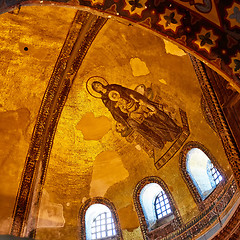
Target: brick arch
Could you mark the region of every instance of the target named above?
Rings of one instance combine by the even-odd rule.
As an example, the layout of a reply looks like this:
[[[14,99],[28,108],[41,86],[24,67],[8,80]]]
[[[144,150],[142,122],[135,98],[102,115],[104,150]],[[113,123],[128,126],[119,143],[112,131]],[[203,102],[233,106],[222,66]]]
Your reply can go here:
[[[135,207],[139,220],[141,229],[144,239],[151,239],[148,228],[147,229],[147,224],[140,201],[140,194],[142,189],[147,185],[151,183],[157,183],[164,191],[167,196],[173,213],[175,217],[174,221],[173,222],[173,226],[174,230],[177,229],[183,224],[182,219],[176,205],[171,193],[163,180],[156,176],[151,176],[143,179],[137,184],[134,190],[133,197],[133,199]]]
[[[109,200],[105,198],[99,197],[95,197],[89,199],[84,202],[80,209],[78,217],[78,239],[85,240],[86,240],[85,218],[86,212],[89,207],[94,204],[102,204],[108,207],[110,210],[111,211],[115,226],[116,230],[116,235],[115,237],[119,240],[123,240],[122,235],[120,223],[118,216],[117,211],[113,203]]]
[[[194,199],[198,206],[200,210],[204,210],[219,194],[227,182],[227,177],[221,168],[216,159],[212,154],[205,146],[200,143],[196,141],[192,141],[185,144],[180,153],[179,162],[180,171],[185,182]],[[204,200],[202,200],[201,196],[190,175],[188,174],[186,166],[187,160],[187,154],[192,148],[197,148],[204,152],[214,165],[220,173],[223,178],[223,180],[216,187],[212,193]]]

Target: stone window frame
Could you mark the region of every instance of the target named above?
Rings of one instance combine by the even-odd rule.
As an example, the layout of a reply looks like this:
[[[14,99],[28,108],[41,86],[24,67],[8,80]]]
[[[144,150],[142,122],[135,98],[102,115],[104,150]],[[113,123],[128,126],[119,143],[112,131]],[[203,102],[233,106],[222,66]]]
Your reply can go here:
[[[115,236],[109,237],[109,239],[118,240],[123,240],[121,228],[119,219],[117,211],[113,203],[109,200],[105,198],[101,197],[95,197],[87,200],[83,203],[79,211],[78,220],[78,239],[81,240],[86,240],[86,235],[85,218],[86,212],[91,205],[96,204],[102,204],[108,207],[112,214],[112,217],[114,221],[115,226],[116,234]]]
[[[164,181],[160,178],[156,176],[150,176],[143,179],[139,182],[137,184],[134,190],[133,197],[134,204],[138,217],[139,220],[142,233],[145,240],[149,239],[148,235],[151,231],[155,231],[153,230],[148,230],[147,222],[146,222],[142,206],[140,200],[140,194],[142,189],[147,185],[151,183],[156,183],[160,186],[167,196],[168,199],[171,207],[172,213],[174,217],[174,230],[176,230],[183,225],[183,222],[179,211],[172,196],[172,195]]]
[[[180,171],[184,180],[196,203],[200,211],[201,211],[207,208],[217,197],[224,188],[224,186],[227,182],[228,179],[226,175],[220,166],[216,159],[208,149],[202,144],[196,141],[190,141],[185,144],[182,149],[179,156],[179,163]],[[221,175],[222,176],[222,180],[216,187],[204,200],[202,199],[200,194],[191,177],[187,171],[186,162],[187,164],[187,154],[192,148],[197,148],[204,152]]]

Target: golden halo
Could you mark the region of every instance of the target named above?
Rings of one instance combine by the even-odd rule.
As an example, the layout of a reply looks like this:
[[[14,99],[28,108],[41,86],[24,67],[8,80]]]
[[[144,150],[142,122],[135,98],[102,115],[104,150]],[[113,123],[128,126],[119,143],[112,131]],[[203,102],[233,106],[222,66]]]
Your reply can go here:
[[[103,77],[97,76],[93,76],[89,78],[86,83],[86,88],[89,94],[94,97],[97,98],[101,98],[102,94],[101,96],[101,93],[96,92],[92,87],[92,83],[95,81],[99,82],[103,84],[105,86],[109,85],[109,84]]]
[[[118,101],[120,99],[120,95],[119,92],[118,92],[114,90],[113,90],[109,92],[108,96],[111,101]]]

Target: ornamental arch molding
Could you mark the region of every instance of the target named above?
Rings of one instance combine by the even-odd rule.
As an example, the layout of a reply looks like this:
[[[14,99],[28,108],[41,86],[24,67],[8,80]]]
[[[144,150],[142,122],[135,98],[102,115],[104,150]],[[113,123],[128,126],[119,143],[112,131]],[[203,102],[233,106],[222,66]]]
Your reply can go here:
[[[79,212],[78,221],[79,226],[78,227],[78,239],[85,240],[87,239],[86,236],[85,216],[88,209],[91,205],[96,204],[100,204],[104,205],[109,208],[110,212],[111,212],[115,227],[116,231],[116,234],[114,239],[121,240],[123,239],[122,236],[120,224],[116,208],[115,207],[112,202],[105,198],[99,197],[94,197],[96,198],[92,198],[85,201],[81,207]]]
[[[144,239],[148,239],[152,237],[154,238],[154,231],[156,235],[160,234],[161,236],[162,232],[161,234],[162,229],[159,230],[159,232],[157,232],[158,228],[153,231],[152,232],[148,229],[146,220],[144,214],[143,208],[140,201],[140,195],[143,188],[147,185],[153,183],[155,183],[159,185],[165,193],[167,197],[171,207],[172,212],[174,216],[174,220],[170,223],[171,227],[174,230],[178,229],[183,223],[181,216],[170,191],[164,181],[158,177],[154,176],[150,176],[143,179],[137,184],[134,190],[133,197],[133,199],[135,207],[139,220],[141,229]]]

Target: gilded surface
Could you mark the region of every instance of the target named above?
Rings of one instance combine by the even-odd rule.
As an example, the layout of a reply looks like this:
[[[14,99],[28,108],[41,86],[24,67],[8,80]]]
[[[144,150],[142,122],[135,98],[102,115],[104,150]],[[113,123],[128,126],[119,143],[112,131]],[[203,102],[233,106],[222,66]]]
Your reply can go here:
[[[74,7],[107,17],[113,17],[121,21],[126,20],[131,22],[130,25],[134,24],[138,24],[150,29],[160,35],[170,39],[181,46],[195,56],[206,62],[220,74],[224,77],[240,92],[240,84],[239,79],[240,69],[239,65],[240,61],[240,55],[239,51],[240,47],[239,39],[240,31],[239,11],[240,7],[239,1],[233,0],[222,1],[212,0],[133,0],[124,0],[120,1],[110,0],[52,0],[51,5]],[[48,5],[50,0],[33,0],[29,1],[21,0],[0,0],[0,13],[12,10],[16,8],[15,14],[17,14],[20,8],[25,5],[31,4]]]
[[[63,228],[38,228],[36,237],[40,239],[53,238],[58,234],[59,239],[76,239],[76,233],[78,224],[77,220],[78,212],[83,202],[87,199],[98,196],[107,198],[113,203],[120,214],[120,224],[123,228],[123,236],[127,239],[142,239],[137,225],[132,226],[122,217],[123,209],[133,206],[132,194],[137,183],[146,176],[159,176],[167,185],[174,199],[184,223],[199,213],[197,207],[181,175],[178,165],[179,150],[167,164],[158,170],[155,167],[153,161],[139,143],[126,141],[116,130],[116,122],[111,113],[104,105],[101,99],[95,98],[88,93],[86,86],[88,79],[93,76],[101,76],[110,83],[120,85],[130,89],[134,89],[141,84],[154,90],[157,94],[164,109],[176,122],[181,123],[181,117],[178,110],[180,106],[188,115],[190,135],[188,140],[198,141],[207,146],[228,176],[232,174],[218,136],[211,128],[203,117],[201,110],[201,91],[192,66],[190,60],[187,55],[179,56],[166,52],[163,40],[142,30],[109,20],[99,33],[85,58],[76,78],[61,116],[56,133],[50,159],[46,181],[44,189],[48,192],[51,202],[62,204],[65,223]],[[137,67],[132,68],[131,59],[141,59],[134,63],[142,65],[143,61],[150,72],[144,71],[141,75],[136,74]],[[129,218],[137,222],[136,213],[129,210]],[[86,115],[91,121],[87,130]],[[111,124],[111,129],[107,128],[109,120]],[[93,130],[94,125],[96,129],[96,137]],[[166,143],[165,147],[167,148],[172,144]],[[92,136],[87,140],[85,136]]]
[[[232,174],[220,140],[218,135],[208,124],[201,111],[201,91],[192,66],[189,57],[180,50],[146,31],[111,20],[101,29],[89,50],[80,68],[65,105],[59,121],[47,171],[42,174],[47,177],[44,185],[37,228],[36,239],[77,239],[79,210],[86,200],[93,197],[104,197],[110,200],[115,206],[124,239],[142,239],[139,223],[133,203],[133,190],[144,177],[155,176],[159,177],[164,181],[172,195],[184,224],[200,213],[183,179],[179,169],[179,149],[173,157],[161,168],[157,170],[147,150],[152,147],[143,135],[139,141],[128,141],[116,130],[116,122],[113,116],[100,99],[95,98],[88,93],[86,86],[87,80],[93,76],[101,76],[111,84],[116,84],[133,90],[138,87],[139,91],[146,89],[148,95],[156,96],[164,112],[181,127],[182,122],[179,107],[187,113],[190,134],[187,141],[198,141],[209,149],[227,176]],[[5,19],[0,24],[5,24],[2,36],[2,71],[0,104],[1,157],[1,174],[0,205],[0,229],[2,234],[8,233],[16,195],[33,128],[43,95],[72,20],[75,14],[75,10],[61,9],[53,13],[49,8],[26,8],[17,15],[8,14],[0,16]],[[49,17],[58,15],[59,22],[49,21]],[[163,147],[167,150],[171,146],[171,142],[166,141]],[[10,45],[10,41],[5,39],[13,39],[14,46]],[[42,15],[37,13],[38,19],[33,15],[41,10]],[[159,154],[165,149],[159,148]],[[16,29],[11,31],[10,25]],[[47,52],[42,51],[43,47]],[[29,49],[24,50],[25,46]]]
[[[74,10],[58,9],[59,13],[56,17],[55,13],[56,8],[33,8],[25,8],[17,15],[7,13],[0,16],[0,37],[0,59],[1,65],[0,74],[1,76],[0,85],[0,162],[1,166],[0,171],[1,178],[0,183],[1,187],[0,192],[0,233],[8,233],[11,225],[13,209],[17,192],[19,185],[24,164],[37,114],[53,68],[66,36],[71,21],[75,12]]]
[[[41,198],[42,186],[44,186],[50,152],[57,124],[70,89],[75,78],[77,72],[92,42],[106,20],[105,19],[86,12],[77,11],[72,22],[60,54],[56,63],[43,99],[33,133],[26,160],[18,193],[16,200],[11,234],[16,235],[23,234],[31,237],[35,235],[36,223],[35,223],[38,212],[39,203]],[[26,221],[27,223],[26,228],[24,225]],[[24,233],[22,229],[26,229]]]

